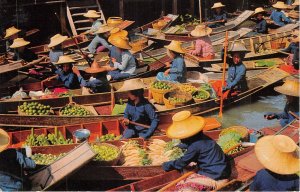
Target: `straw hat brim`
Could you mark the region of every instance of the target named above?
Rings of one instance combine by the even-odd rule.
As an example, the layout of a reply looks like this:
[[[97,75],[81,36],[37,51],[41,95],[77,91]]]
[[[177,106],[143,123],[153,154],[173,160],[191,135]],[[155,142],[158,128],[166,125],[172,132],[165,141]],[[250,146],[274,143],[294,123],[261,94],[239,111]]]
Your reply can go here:
[[[61,37],[49,43],[48,46],[50,48],[58,45],[62,43],[67,39],[69,38],[66,36],[61,36]]]
[[[82,16],[89,18],[99,18],[102,16],[98,14],[85,14]]]
[[[165,48],[178,53],[184,54],[186,52],[181,48],[175,48],[172,46],[168,45],[163,47],[165,47]]]
[[[296,151],[293,153],[287,153],[278,151],[274,145],[273,146],[274,138],[276,136],[266,136],[260,139],[259,139],[255,146],[255,151],[257,158],[262,165],[266,168],[278,174],[282,174],[286,175],[289,174],[293,174],[300,171],[300,161]]]
[[[274,90],[282,94],[296,97],[299,97],[299,92],[295,91],[296,90],[292,91],[294,90],[289,90],[282,86],[278,86],[274,88]]]
[[[102,27],[104,28],[100,27],[99,30],[96,31],[95,34],[101,34],[106,33],[112,30],[114,28],[112,27],[104,27],[106,28]]]
[[[287,6],[277,5],[279,4],[277,4],[271,5],[275,8],[280,9],[287,9]]]
[[[202,31],[196,30],[198,28],[195,28],[192,32],[191,30],[191,35],[194,37],[202,37],[210,35],[212,33],[212,29],[210,28],[206,28],[206,30],[200,30]]]
[[[205,125],[205,119],[202,117],[194,116],[190,116],[190,117],[182,121],[173,121],[172,125],[167,129],[166,133],[167,137],[174,139],[183,139],[191,137],[202,131]]]
[[[225,7],[225,5],[217,5],[219,6],[214,6],[210,8],[213,9]]]
[[[9,47],[12,48],[16,48],[23,47],[31,43],[27,41],[25,41],[20,44],[14,44],[14,43]]]
[[[0,152],[1,152],[7,148],[9,146],[10,142],[10,138],[7,132],[2,129],[0,129]]]
[[[140,80],[130,79],[132,80],[126,80],[123,84],[121,88],[116,91],[118,92],[122,92],[136,90],[141,89],[145,89],[147,86]]]
[[[263,14],[267,13],[266,12],[265,10],[260,10],[262,11],[255,12],[254,11],[253,16],[255,16],[260,13]]]
[[[22,30],[16,29],[14,32],[7,34],[4,36],[4,39],[6,39],[20,32]]]
[[[103,67],[97,68],[99,69],[95,69],[88,67],[90,68],[86,68],[85,71],[87,73],[93,74],[98,73],[100,73],[105,71],[107,70]]]
[[[114,40],[114,38],[112,38],[109,42],[116,47],[123,49],[129,50],[133,48],[127,43],[121,44]]]

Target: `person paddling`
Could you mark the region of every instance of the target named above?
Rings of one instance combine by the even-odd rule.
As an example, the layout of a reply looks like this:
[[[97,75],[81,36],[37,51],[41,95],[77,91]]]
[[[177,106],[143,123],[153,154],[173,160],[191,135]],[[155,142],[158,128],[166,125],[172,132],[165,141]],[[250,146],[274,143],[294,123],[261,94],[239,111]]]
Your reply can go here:
[[[213,18],[208,21],[209,22],[213,22],[213,24],[209,24],[208,26],[212,28],[216,28],[219,27],[224,26],[227,21],[227,13],[222,9],[226,6],[224,5],[220,2],[216,2],[216,4],[215,2],[212,8],[211,6],[211,8],[213,12],[212,17]]]

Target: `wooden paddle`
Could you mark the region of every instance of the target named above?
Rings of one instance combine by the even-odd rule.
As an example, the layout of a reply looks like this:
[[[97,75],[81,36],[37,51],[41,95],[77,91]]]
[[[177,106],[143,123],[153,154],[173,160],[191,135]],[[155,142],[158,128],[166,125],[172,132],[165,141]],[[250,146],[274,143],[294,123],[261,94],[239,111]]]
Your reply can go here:
[[[291,111],[287,112],[289,113],[293,116],[298,120],[299,120],[299,116],[293,112]]]
[[[225,35],[225,39],[224,54],[224,60],[223,64],[222,77],[222,89],[225,83],[225,79],[226,63],[227,54],[228,42],[228,31],[226,31]],[[223,89],[221,93],[220,104],[220,108],[219,117],[223,118],[222,117],[223,113],[223,99],[224,101],[223,94]]]
[[[158,192],[162,192],[167,190],[171,187],[175,185],[182,180],[185,179],[191,175],[195,173],[195,171],[191,171],[189,172],[188,172],[184,174],[180,177],[171,182],[167,185],[159,190]]]

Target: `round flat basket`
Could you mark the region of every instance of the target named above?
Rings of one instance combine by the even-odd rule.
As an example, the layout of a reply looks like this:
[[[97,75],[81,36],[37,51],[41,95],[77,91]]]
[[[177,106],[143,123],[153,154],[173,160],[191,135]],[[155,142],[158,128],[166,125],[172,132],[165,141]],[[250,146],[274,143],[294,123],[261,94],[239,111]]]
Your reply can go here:
[[[167,109],[170,109],[187,105],[191,103],[193,103],[193,99],[191,95],[191,94],[177,90],[170,92],[164,94],[163,100],[165,105]],[[174,98],[181,99],[184,101],[173,102],[175,101],[170,100],[170,98]]]
[[[116,149],[118,152],[118,154],[116,158],[110,161],[104,161],[94,160],[93,162],[98,164],[96,165],[107,166],[112,166],[117,165],[118,162],[121,156],[121,152],[117,146],[111,144],[105,143],[98,143],[93,145],[102,146],[104,146],[102,145],[106,146]]]
[[[197,91],[193,94],[193,98],[196,103],[199,103],[204,101],[210,98],[210,93],[207,91],[202,89]],[[197,98],[197,94],[198,95],[201,94],[201,98]]]
[[[152,96],[155,102],[159,104],[164,104],[164,100],[163,98],[165,93],[167,93],[172,91],[177,88],[176,87],[174,83],[169,82],[165,81],[160,81],[172,87],[171,89],[158,89],[153,87],[153,86],[155,82],[151,84],[150,89],[150,90],[152,94]]]
[[[81,105],[76,104],[75,102],[72,102],[63,107],[59,110],[59,116],[81,116],[79,115],[74,115],[76,114],[71,115],[70,113],[70,115],[66,114],[63,114],[62,110],[66,108],[64,107],[71,106],[77,106],[81,108],[82,108],[90,114],[86,115],[81,115],[84,116],[93,116],[94,114],[90,111],[88,107]]]
[[[242,141],[248,141],[249,137],[249,135],[248,128],[243,126],[234,126],[227,128],[223,129],[219,135],[220,138],[223,134],[224,135],[229,132],[235,132],[240,133],[242,137]]]

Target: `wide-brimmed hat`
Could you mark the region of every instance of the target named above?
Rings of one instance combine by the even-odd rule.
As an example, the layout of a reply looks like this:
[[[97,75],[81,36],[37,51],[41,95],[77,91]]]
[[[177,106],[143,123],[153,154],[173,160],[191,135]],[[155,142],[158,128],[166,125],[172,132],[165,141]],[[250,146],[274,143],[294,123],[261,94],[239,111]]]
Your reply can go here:
[[[229,54],[231,54],[235,52],[241,52],[246,53],[251,51],[248,50],[247,49],[243,43],[239,42],[233,42],[233,43],[228,51]]]
[[[104,33],[109,32],[114,28],[112,27],[110,27],[106,25],[101,25],[97,31],[94,33],[99,34],[100,34]]]
[[[295,0],[295,2],[291,5],[295,6],[299,6],[300,4],[300,0]]]
[[[272,5],[274,8],[281,9],[287,9],[287,5],[282,1],[277,1],[276,3]]]
[[[7,148],[9,146],[10,142],[10,138],[7,132],[2,129],[0,129],[0,152],[1,152]]]
[[[6,32],[4,38],[4,39],[8,38],[15,34],[16,34],[22,30],[16,28],[13,26],[11,27],[7,29],[6,28]]]
[[[181,54],[185,53],[185,52],[182,47],[182,43],[180,41],[172,40],[170,44],[166,46],[163,46],[166,48],[170,50],[178,53],[183,53]]]
[[[257,158],[262,165],[273,172],[279,174],[285,174],[283,175],[293,174],[300,171],[299,148],[296,144],[290,137],[283,135],[269,135],[271,136],[266,136],[258,140],[255,146],[255,151]]]
[[[16,48],[23,47],[31,43],[28,41],[26,41],[22,38],[18,38],[14,39],[12,46],[11,44],[10,47],[11,48]]]
[[[84,17],[91,18],[99,18],[102,16],[99,14],[94,10],[88,10],[88,12],[83,15]]]
[[[128,36],[128,32],[126,30],[122,30],[119,28],[113,28],[110,32],[110,37],[107,39],[110,40],[114,38],[119,36],[123,37],[127,37]]]
[[[220,2],[217,2],[216,4],[215,2],[211,8],[212,9],[224,7],[226,6],[224,5]]]
[[[130,79],[125,81],[120,89],[118,89],[118,93],[120,91],[129,91],[134,90],[143,89],[147,87],[140,78],[133,78],[135,79]]]
[[[48,46],[50,48],[58,45],[64,42],[68,37],[69,36],[62,36],[61,34],[58,34],[54,35],[54,36],[50,38],[50,42]]]
[[[73,63],[77,62],[70,57],[71,56],[64,55],[62,56],[60,56],[58,62],[57,62],[53,64],[58,65],[67,64]]]
[[[259,13],[265,13],[266,11],[261,7],[257,7],[259,8],[256,8],[253,14],[253,16],[257,15]]]
[[[124,37],[116,36],[116,37],[109,39],[109,42],[113,45],[117,47],[122,49],[126,49],[129,50],[133,48],[129,45],[129,41],[128,38]]]
[[[282,86],[278,86],[274,88],[274,90],[282,94],[296,97],[299,97],[299,90],[300,84],[299,86],[299,81],[295,80],[293,80],[287,79],[283,85]]]
[[[200,25],[196,26],[194,30],[191,31],[191,35],[195,37],[200,37],[207,36],[212,33],[212,29],[208,27],[205,25]]]
[[[167,128],[166,134],[169,138],[176,139],[183,139],[188,138],[195,135],[201,131],[202,131],[205,125],[205,119],[202,117],[197,116],[193,116],[190,111],[183,111],[176,113],[172,118],[173,122],[171,126]]]
[[[91,67],[86,68],[85,71],[87,73],[95,74],[96,73],[100,73],[106,71],[106,68],[102,67],[94,60],[94,61],[91,65]]]

